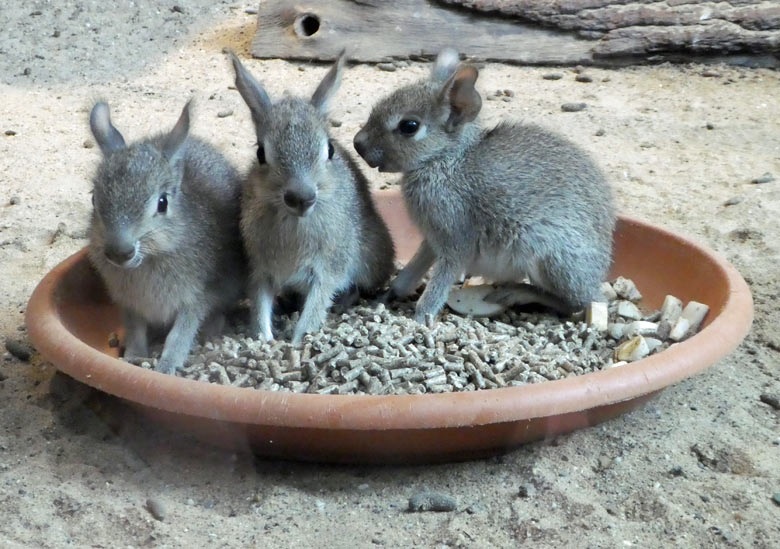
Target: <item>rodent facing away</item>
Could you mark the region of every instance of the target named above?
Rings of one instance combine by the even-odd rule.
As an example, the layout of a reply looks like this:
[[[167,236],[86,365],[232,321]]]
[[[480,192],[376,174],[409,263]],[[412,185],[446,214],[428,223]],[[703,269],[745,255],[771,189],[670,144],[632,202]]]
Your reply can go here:
[[[615,217],[612,192],[602,172],[582,149],[561,136],[537,126],[505,122],[485,131],[476,120],[482,101],[474,86],[478,75],[476,67],[459,63],[458,53],[448,48],[439,54],[429,78],[401,88],[375,104],[367,122],[354,139],[354,147],[370,166],[386,172],[402,172],[401,188],[408,210],[425,238],[416,254],[391,284],[390,297],[408,295],[418,286],[422,277],[433,266],[430,280],[416,307],[416,319],[422,322],[426,315],[436,315],[444,304],[451,286],[461,274],[479,275],[498,283],[517,283],[527,275],[540,293],[540,302],[555,302],[561,312],[570,312],[600,298],[599,287],[610,267]],[[511,286],[497,290],[488,300],[512,303],[513,293]]]
[[[374,293],[387,282],[393,271],[394,249],[390,235],[371,199],[368,182],[348,153],[328,135],[327,103],[337,89],[344,63],[343,52],[309,100],[287,96],[272,104],[265,90],[249,73],[234,54],[230,56],[236,73],[236,86],[250,109],[258,138],[258,158],[245,183],[242,202],[241,228],[251,268],[250,283],[250,300],[252,304],[253,329],[262,340],[273,340],[272,317],[274,298],[283,291],[291,290],[306,296],[300,318],[293,332],[293,344],[299,344],[305,334],[319,329],[336,294]]]
[[[237,303],[245,291],[246,264],[238,225],[241,187],[238,173],[215,148],[189,135],[189,103],[185,106],[177,123],[170,133],[155,136],[127,145],[119,131],[112,125],[107,104],[100,102],[93,107],[90,119],[91,130],[104,155],[93,179],[93,208],[89,233],[89,257],[104,280],[111,296],[121,309],[125,332],[125,358],[149,357],[148,328],[152,326],[169,329],[157,370],[171,375],[184,363],[199,329],[210,334],[221,331],[224,320],[223,312]]]

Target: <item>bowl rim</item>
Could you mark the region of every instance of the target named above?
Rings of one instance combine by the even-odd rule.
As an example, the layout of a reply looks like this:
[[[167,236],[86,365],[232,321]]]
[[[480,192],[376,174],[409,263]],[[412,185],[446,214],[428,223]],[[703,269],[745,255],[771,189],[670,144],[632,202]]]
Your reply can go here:
[[[478,391],[417,395],[328,395],[275,392],[207,383],[163,374],[130,365],[93,348],[70,332],[61,321],[56,301],[56,288],[67,272],[86,257],[86,249],[77,252],[50,271],[36,287],[28,303],[26,318],[30,340],[45,358],[66,374],[90,386],[135,403],[169,412],[229,422],[291,428],[308,428],[338,430],[380,430],[458,428],[519,421],[578,412],[633,399],[659,390],[705,369],[735,349],[749,331],[753,317],[753,302],[748,286],[736,269],[721,256],[690,240],[659,227],[630,217],[620,216],[621,222],[658,232],[664,237],[697,249],[727,281],[729,293],[724,306],[716,317],[696,335],[658,354],[624,366],[542,383]],[[391,198],[397,193],[384,191]]]

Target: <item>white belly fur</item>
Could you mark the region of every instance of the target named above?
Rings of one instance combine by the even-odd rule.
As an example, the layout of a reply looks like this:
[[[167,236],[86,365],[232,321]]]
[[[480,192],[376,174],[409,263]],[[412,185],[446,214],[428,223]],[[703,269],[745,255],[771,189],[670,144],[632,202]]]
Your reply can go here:
[[[536,285],[543,286],[539,266],[539,261],[533,257],[522,257],[518,254],[506,249],[501,250],[490,249],[482,251],[475,256],[467,266],[467,274],[474,276],[480,276],[493,283],[521,282],[527,277]]]

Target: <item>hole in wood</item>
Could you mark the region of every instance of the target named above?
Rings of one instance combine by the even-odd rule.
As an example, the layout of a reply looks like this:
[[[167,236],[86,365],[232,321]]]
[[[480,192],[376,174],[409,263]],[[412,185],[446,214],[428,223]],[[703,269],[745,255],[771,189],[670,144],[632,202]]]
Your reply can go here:
[[[295,21],[294,26],[295,33],[302,38],[307,38],[312,36],[318,32],[320,27],[320,20],[318,16],[310,13],[306,13],[298,16]]]

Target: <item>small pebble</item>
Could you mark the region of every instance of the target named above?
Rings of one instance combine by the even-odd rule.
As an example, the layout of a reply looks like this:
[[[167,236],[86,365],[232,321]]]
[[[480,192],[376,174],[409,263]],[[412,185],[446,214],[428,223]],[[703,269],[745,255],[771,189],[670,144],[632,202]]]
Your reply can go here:
[[[760,395],[760,401],[770,406],[776,410],[780,410],[780,394],[764,393]]]
[[[622,339],[625,331],[626,325],[625,323],[608,323],[608,332],[611,338],[615,340],[619,340]]]
[[[94,147],[94,143],[92,140],[88,139],[83,142],[83,148],[87,149],[91,149]]]
[[[706,305],[692,300],[686,305],[681,314],[680,318],[688,321],[689,325],[689,331],[694,333],[698,331],[704,319],[708,313],[709,307]]]
[[[634,302],[641,300],[642,296],[632,281],[621,276],[620,276],[612,283],[612,287],[619,297]]]
[[[670,332],[668,337],[673,341],[677,342],[681,341],[685,338],[688,333],[690,327],[690,323],[687,319],[680,317],[674,324]]]
[[[563,74],[559,73],[547,73],[543,75],[542,74],[542,78],[546,80],[559,80],[563,78]]]
[[[181,14],[185,13],[185,12],[184,8],[178,5],[174,5],[171,9],[171,12],[175,13],[179,13]]]
[[[9,201],[9,204],[12,205],[17,205],[21,203],[21,198],[18,196],[12,196]]]
[[[724,202],[724,206],[731,206],[739,204],[745,199],[741,196],[735,196],[730,198]]]
[[[592,77],[586,74],[580,73],[574,79],[578,82],[585,83],[589,83],[593,81]]]
[[[604,302],[591,302],[586,310],[586,324],[599,332],[607,331],[608,327],[608,305]]]
[[[470,505],[464,510],[470,515],[471,515],[479,513],[484,512],[484,508],[481,504],[477,503],[474,503]]]
[[[119,347],[120,342],[118,336],[116,332],[112,332],[109,336],[108,344],[110,348],[115,348]]]
[[[578,112],[587,109],[587,104],[583,102],[577,103],[565,103],[561,105],[561,110],[564,112]]]
[[[706,77],[712,78],[716,78],[721,76],[721,74],[715,71],[710,70],[706,70],[701,73],[701,76]]]
[[[603,282],[600,287],[601,292],[604,298],[609,302],[616,300],[618,296],[616,292],[612,286],[609,282]]]
[[[57,226],[50,239],[50,245],[53,245],[62,235],[66,233],[67,226],[64,222],[60,222]]]
[[[715,127],[712,123],[708,122],[707,122],[705,126],[707,130],[713,130]]]
[[[684,472],[681,466],[677,465],[679,466],[674,466],[669,472],[671,475],[677,477],[684,476]]]
[[[436,492],[419,492],[410,498],[408,504],[408,512],[445,512],[454,511],[458,508],[455,499],[448,495]]]
[[[518,490],[518,496],[522,498],[529,498],[534,496],[536,492],[535,487],[531,484],[521,484]]]
[[[772,499],[775,504],[779,506],[780,506],[780,492],[777,492],[773,494]]]
[[[767,172],[762,175],[762,176],[752,179],[751,182],[753,184],[764,184],[773,182],[775,179],[773,175],[768,172]]]
[[[30,359],[34,351],[29,345],[21,341],[12,339],[7,339],[5,343],[6,348],[9,353],[21,361],[26,362]]]
[[[25,76],[30,76],[32,71],[31,70],[29,67],[25,67],[27,68],[24,68],[22,74]]]
[[[511,90],[510,89],[507,89],[503,90],[503,92],[506,97],[514,97],[515,93]]]
[[[604,136],[606,132],[605,131],[602,127],[595,132],[595,136]]]
[[[631,338],[637,335],[645,336],[657,333],[658,323],[640,320],[636,321],[633,321],[627,324],[624,329],[624,337],[628,337]]]
[[[258,12],[259,11],[255,8],[248,8],[244,10],[245,13],[249,15],[256,15]]]
[[[682,301],[671,295],[666,295],[660,311],[661,314],[660,319],[661,322],[667,322],[672,325],[675,323],[682,313],[683,307]]]
[[[391,72],[395,72],[397,69],[396,65],[395,65],[391,63],[380,63],[376,65],[376,68],[380,70],[380,71]]]
[[[331,119],[330,122],[331,126],[337,128],[342,126],[342,121],[338,119]]]
[[[13,136],[17,135],[17,132],[13,130],[7,130],[4,132],[6,136]]]
[[[618,302],[617,307],[617,314],[622,317],[627,319],[634,320],[640,320],[642,317],[642,313],[635,304],[630,301],[623,300]]]
[[[623,343],[616,349],[615,354],[616,359],[620,361],[634,362],[647,356],[650,352],[649,346],[643,336],[638,335]]]
[[[156,498],[148,498],[146,501],[146,508],[153,517],[159,521],[164,521],[166,514],[166,508],[160,500]]]
[[[226,110],[218,111],[217,116],[219,118],[225,118],[230,116],[233,115],[233,110],[229,109]]]
[[[52,37],[56,38],[60,37],[61,34],[59,30],[54,30],[52,36]]]

